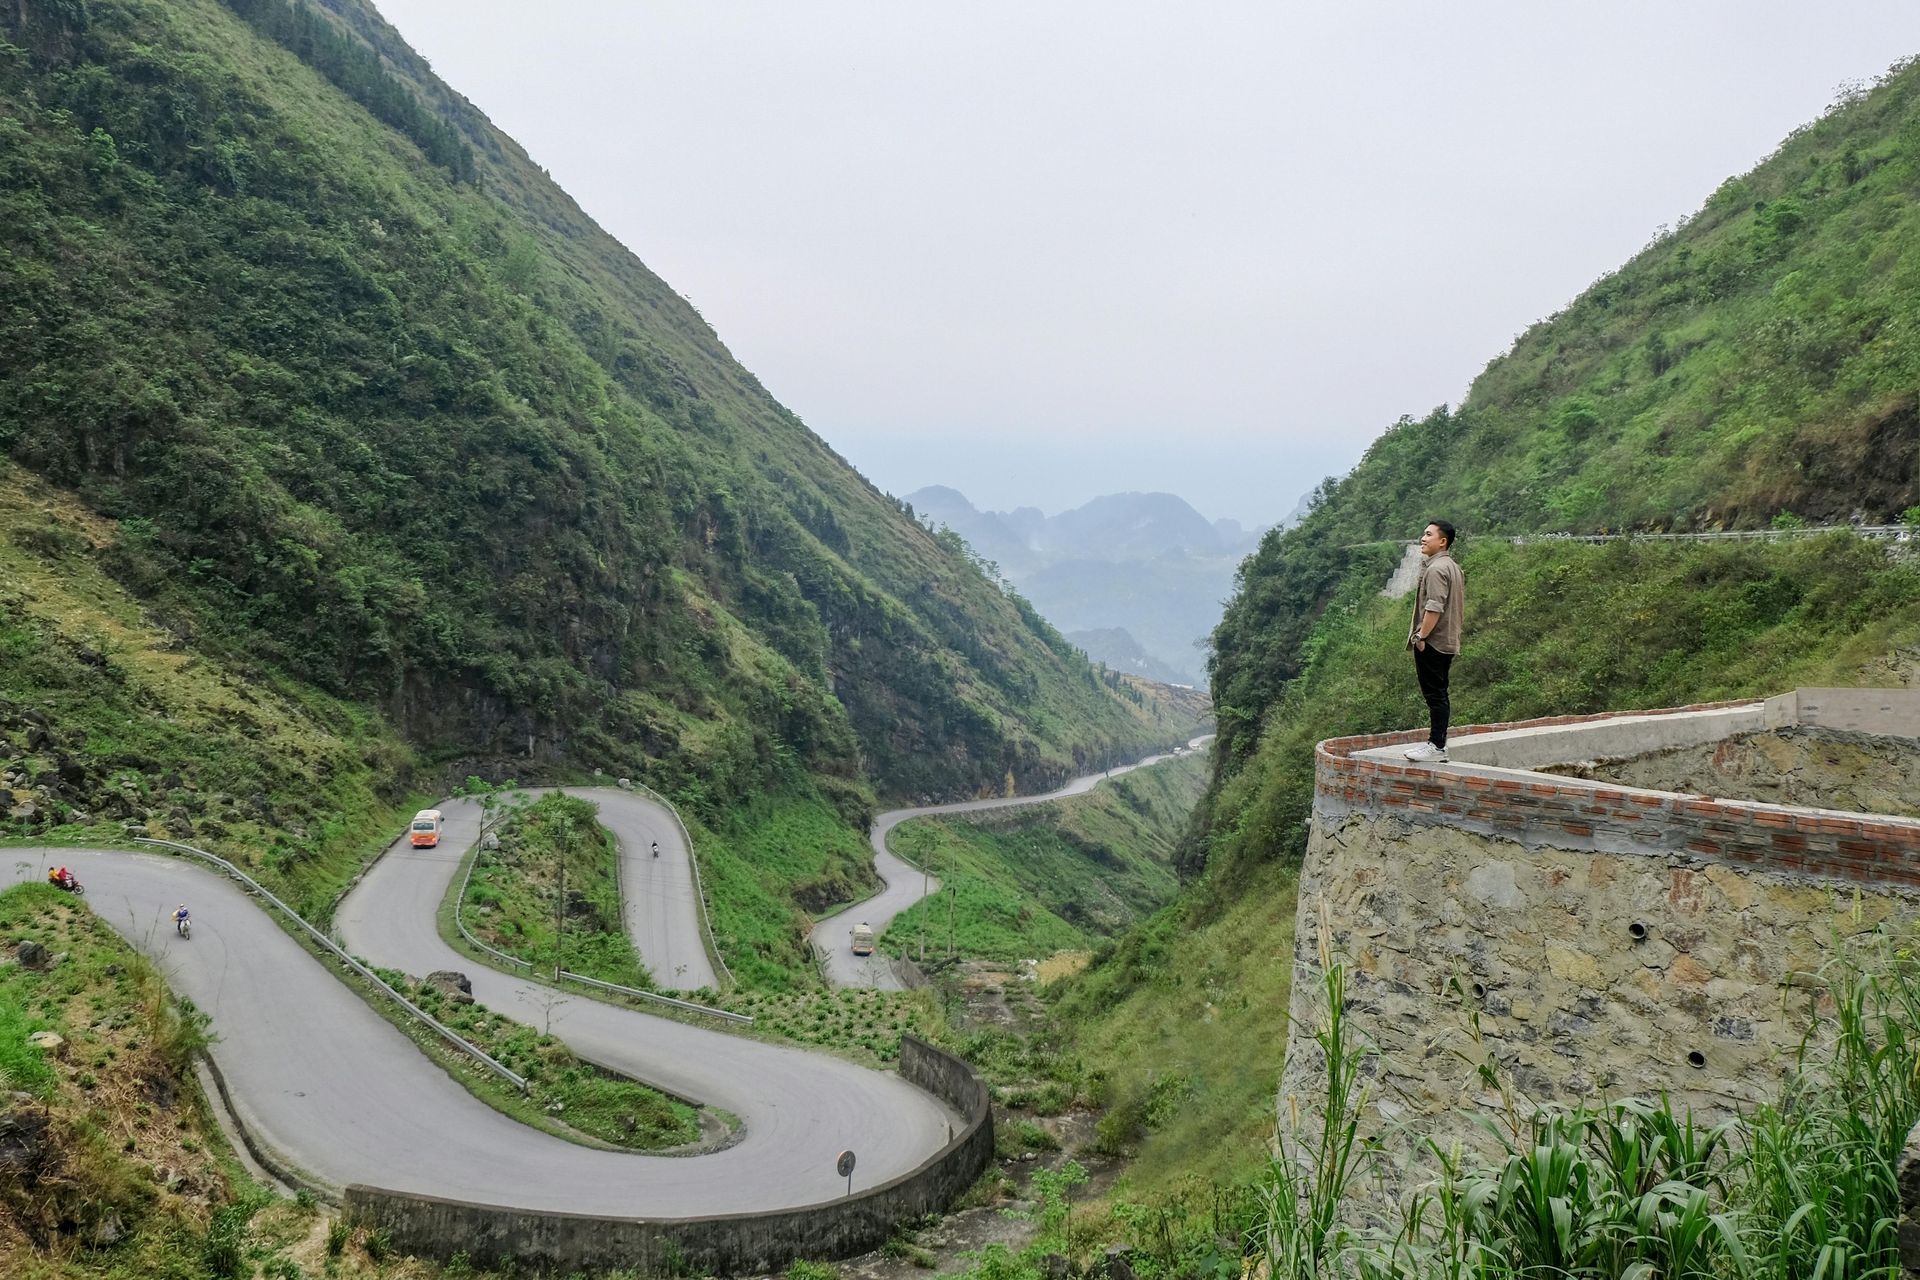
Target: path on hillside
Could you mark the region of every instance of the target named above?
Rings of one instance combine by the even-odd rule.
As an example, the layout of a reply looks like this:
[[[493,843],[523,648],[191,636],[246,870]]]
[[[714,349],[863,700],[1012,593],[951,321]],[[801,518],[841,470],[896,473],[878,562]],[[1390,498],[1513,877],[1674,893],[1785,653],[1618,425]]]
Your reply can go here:
[[[1161,753],[1106,771],[1077,778],[1055,791],[1028,796],[1014,796],[894,810],[877,815],[870,830],[870,843],[875,855],[875,869],[885,886],[880,893],[817,921],[809,935],[831,985],[897,990],[905,986],[886,957],[877,953],[862,958],[851,953],[850,931],[857,922],[871,925],[876,939],[899,913],[940,888],[940,880],[892,853],[887,843],[891,831],[902,822],[921,817],[956,814],[1043,803],[1086,793],[1103,781],[1171,758],[1171,753]],[[1188,746],[1196,749],[1212,739],[1211,733],[1190,739]]]
[[[1677,542],[1752,541],[1771,542],[1821,536],[1836,532],[1846,532],[1867,540],[1887,543],[1890,554],[1911,554],[1920,542],[1920,529],[1907,525],[1810,525],[1752,530],[1719,530],[1685,533],[1658,533],[1632,532],[1605,534],[1544,533],[1520,535],[1478,535],[1475,540],[1491,540],[1517,546],[1563,543],[1600,544],[1619,541]],[[1417,540],[1409,544],[1400,562],[1379,594],[1387,598],[1403,598],[1416,587],[1423,558]],[[1380,543],[1357,543],[1348,546],[1384,545]]]
[[[614,1216],[684,1217],[800,1206],[841,1196],[847,1186],[832,1168],[838,1151],[852,1147],[861,1157],[856,1190],[910,1172],[943,1146],[962,1121],[948,1108],[901,1079],[833,1058],[637,1013],[480,967],[439,940],[434,919],[465,849],[477,838],[481,810],[468,800],[445,803],[445,852],[396,844],[340,906],[339,929],[349,948],[372,962],[418,975],[448,967],[469,974],[477,1001],[517,1021],[550,1029],[582,1056],[740,1117],[742,1139],[725,1151],[690,1157],[642,1156],[584,1148],[512,1121],[473,1097],[278,926],[240,886],[195,864],[154,854],[113,851],[24,849],[0,864],[7,880],[36,879],[49,862],[66,863],[84,881],[92,908],[160,966],[173,990],[209,1013],[217,1040],[209,1051],[225,1076],[241,1123],[288,1163],[335,1187],[355,1182],[476,1202]],[[166,917],[182,899],[194,909],[192,940],[174,938]]]

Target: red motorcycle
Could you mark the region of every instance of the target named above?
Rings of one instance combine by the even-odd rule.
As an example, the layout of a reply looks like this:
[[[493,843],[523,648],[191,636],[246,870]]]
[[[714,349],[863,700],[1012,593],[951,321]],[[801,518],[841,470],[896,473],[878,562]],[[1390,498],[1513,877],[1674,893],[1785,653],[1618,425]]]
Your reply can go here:
[[[48,882],[58,889],[77,895],[84,895],[84,887],[70,871],[62,873],[55,873],[50,870]]]

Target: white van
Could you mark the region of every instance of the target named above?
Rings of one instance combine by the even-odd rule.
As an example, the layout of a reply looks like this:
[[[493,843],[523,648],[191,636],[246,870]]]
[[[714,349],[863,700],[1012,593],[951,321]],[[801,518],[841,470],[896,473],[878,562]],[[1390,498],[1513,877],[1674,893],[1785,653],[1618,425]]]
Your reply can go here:
[[[851,950],[855,956],[867,956],[872,954],[874,949],[874,936],[872,928],[864,921],[851,929]]]

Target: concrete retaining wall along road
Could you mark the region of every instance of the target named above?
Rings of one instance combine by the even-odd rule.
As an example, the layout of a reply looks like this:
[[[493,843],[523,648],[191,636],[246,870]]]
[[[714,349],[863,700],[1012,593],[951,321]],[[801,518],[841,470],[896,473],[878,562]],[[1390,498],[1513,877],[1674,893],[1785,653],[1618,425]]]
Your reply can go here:
[[[1920,705],[1877,691],[1802,691],[1770,701],[1596,717],[1575,717],[1463,730],[1448,745],[1454,764],[1415,766],[1398,749],[1425,737],[1417,731],[1320,743],[1313,831],[1300,883],[1291,1015],[1297,1028],[1325,1025],[1324,956],[1346,966],[1345,1007],[1355,1041],[1377,1047],[1363,1128],[1384,1141],[1401,1189],[1419,1178],[1423,1140],[1487,1149],[1486,1137],[1463,1111],[1504,1118],[1508,1102],[1480,1071],[1490,1065],[1524,1115],[1533,1107],[1665,1094],[1704,1118],[1719,1118],[1772,1096],[1792,1062],[1815,996],[1799,982],[1831,958],[1834,941],[1920,916],[1920,820],[1651,790],[1518,768],[1664,750],[1795,722],[1796,705],[1823,707],[1823,731],[1861,732],[1858,722],[1920,736]],[[1295,1102],[1310,1115],[1327,1084],[1319,1048],[1299,1034],[1290,1042],[1278,1103],[1284,1133]]]
[[[792,1210],[672,1220],[559,1214],[466,1203],[363,1186],[346,1189],[346,1217],[356,1225],[383,1231],[396,1251],[443,1260],[462,1253],[476,1266],[497,1267],[511,1262],[523,1270],[560,1273],[630,1269],[657,1274],[730,1274],[781,1270],[794,1258],[831,1259],[855,1255],[883,1244],[896,1224],[943,1211],[992,1161],[993,1129],[987,1088],[964,1062],[912,1036],[902,1036],[900,1075],[948,1103],[966,1119],[960,1133],[921,1167],[890,1182],[840,1199]]]
[[[1910,738],[1920,733],[1920,689],[1810,689],[1797,690],[1786,696],[1794,699],[1793,722],[1803,726],[1834,728],[1862,733]]]

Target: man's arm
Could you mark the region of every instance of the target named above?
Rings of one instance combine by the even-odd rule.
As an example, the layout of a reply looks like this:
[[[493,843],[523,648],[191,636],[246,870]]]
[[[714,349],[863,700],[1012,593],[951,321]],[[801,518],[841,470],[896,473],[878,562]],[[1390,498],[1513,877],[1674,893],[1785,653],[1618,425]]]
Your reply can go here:
[[[1423,573],[1420,590],[1424,603],[1412,642],[1413,647],[1418,648],[1424,645],[1428,637],[1441,621],[1446,601],[1450,593],[1450,584],[1444,575],[1429,568],[1428,573]],[[1431,580],[1431,591],[1438,595],[1430,593],[1429,577]]]

